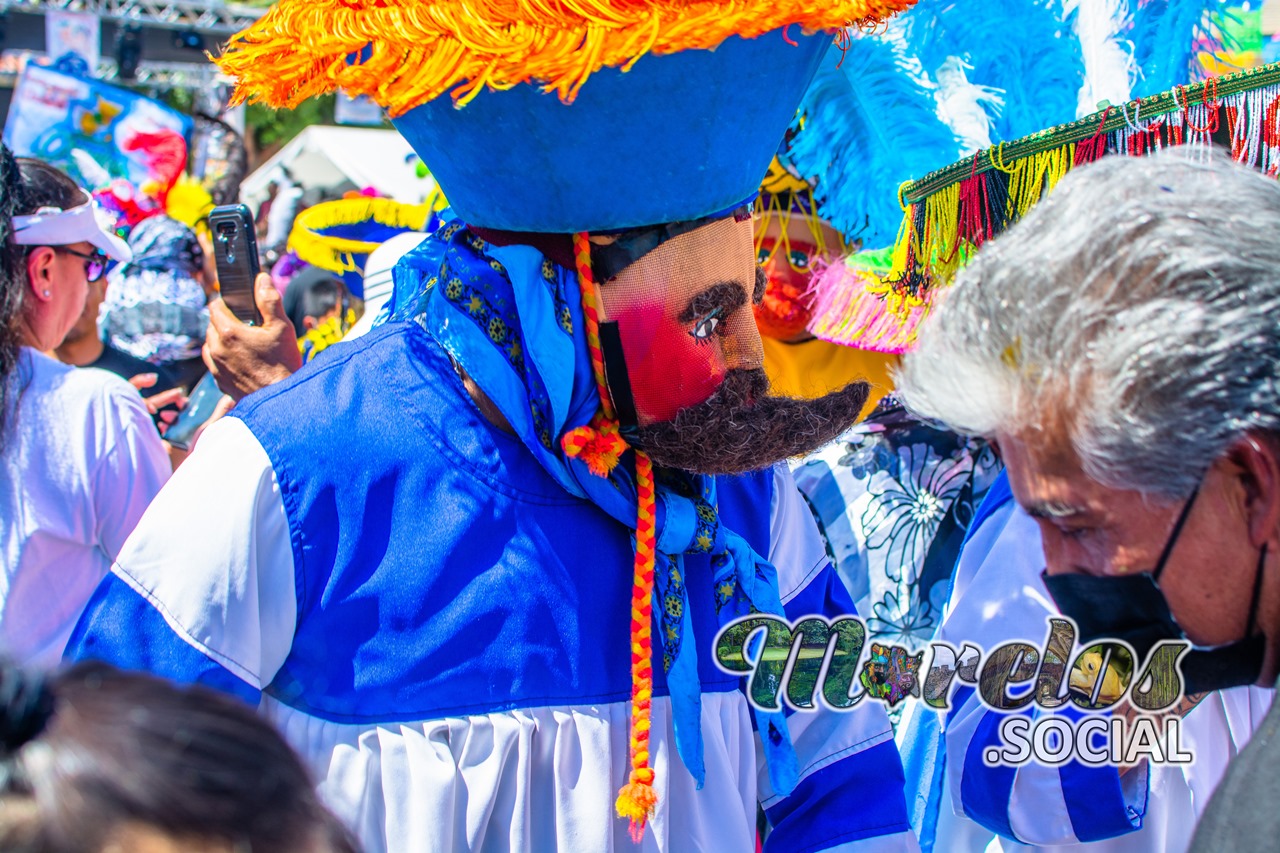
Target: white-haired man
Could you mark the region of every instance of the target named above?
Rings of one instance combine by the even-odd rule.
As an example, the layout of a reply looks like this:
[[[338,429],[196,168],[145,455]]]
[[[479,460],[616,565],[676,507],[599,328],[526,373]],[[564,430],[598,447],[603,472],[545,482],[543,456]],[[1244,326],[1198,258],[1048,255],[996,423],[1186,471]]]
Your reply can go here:
[[[1194,647],[1182,663],[1187,693],[1209,692],[1209,700],[1179,704],[1189,726],[1199,716],[1209,748],[1185,774],[1184,809],[1169,809],[1169,788],[1145,783],[1146,767],[1116,773],[1111,785],[1075,785],[1073,767],[990,768],[971,758],[976,742],[992,732],[991,710],[956,708],[948,725],[948,769],[955,806],[1006,835],[1042,845],[1094,840],[1126,831],[1126,823],[1161,849],[1180,849],[1188,843],[1187,815],[1202,813],[1227,761],[1259,726],[1274,728],[1279,721],[1249,685],[1272,685],[1280,667],[1280,336],[1280,185],[1216,155],[1175,150],[1150,158],[1111,158],[1067,176],[1053,195],[976,258],[921,332],[919,349],[906,360],[901,387],[911,408],[961,431],[991,436],[1002,450],[1016,507],[989,521],[988,542],[971,541],[990,556],[957,593],[992,607],[967,607],[957,600],[947,630],[967,608],[974,641],[989,647],[1014,638],[1006,613],[1048,613],[1050,600],[1081,626],[1081,641],[1110,636],[1130,642],[1141,657],[1158,639],[1187,639]],[[1277,830],[1274,808],[1249,808],[1250,796],[1273,790],[1276,741],[1263,738],[1229,771],[1226,787],[1237,791],[1236,774],[1249,773],[1250,784],[1226,802],[1220,796],[1197,844],[1217,850],[1256,848],[1263,814]],[[1047,568],[1040,579],[1027,553],[1039,540]],[[1118,814],[1088,812],[1111,789]],[[1157,838],[1143,825],[1155,806],[1161,822]],[[1000,558],[999,540],[1023,543]],[[1103,819],[1112,828],[1104,835],[1090,833]]]

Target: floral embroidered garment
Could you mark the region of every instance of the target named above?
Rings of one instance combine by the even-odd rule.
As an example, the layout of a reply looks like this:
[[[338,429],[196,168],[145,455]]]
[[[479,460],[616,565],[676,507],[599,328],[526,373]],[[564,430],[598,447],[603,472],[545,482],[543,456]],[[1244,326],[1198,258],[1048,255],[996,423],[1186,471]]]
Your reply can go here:
[[[913,419],[893,397],[888,397],[871,416],[829,446],[792,465],[794,476],[819,524],[834,565],[867,622],[868,641],[923,649],[939,626],[960,546],[976,509],[1002,467],[988,443],[940,430]]]

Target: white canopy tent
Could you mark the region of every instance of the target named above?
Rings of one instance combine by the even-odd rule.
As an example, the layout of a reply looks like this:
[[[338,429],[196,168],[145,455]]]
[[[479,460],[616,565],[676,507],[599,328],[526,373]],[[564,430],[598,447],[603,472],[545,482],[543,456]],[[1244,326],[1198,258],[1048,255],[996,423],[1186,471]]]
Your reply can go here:
[[[335,194],[372,187],[382,194],[406,203],[420,204],[436,186],[432,177],[421,178],[416,175],[416,159],[410,146],[400,134],[391,130],[345,127],[313,126],[307,128],[244,180],[241,187],[241,200],[255,210],[267,199],[270,185],[281,177],[282,166],[304,190]]]

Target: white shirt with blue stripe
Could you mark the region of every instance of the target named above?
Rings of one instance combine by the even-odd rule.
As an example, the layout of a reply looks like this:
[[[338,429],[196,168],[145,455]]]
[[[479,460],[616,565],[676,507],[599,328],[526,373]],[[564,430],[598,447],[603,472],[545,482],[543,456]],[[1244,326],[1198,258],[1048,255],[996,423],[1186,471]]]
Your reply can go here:
[[[986,849],[1021,850],[1088,851],[1092,853],[1178,853],[1189,847],[1195,823],[1231,761],[1261,723],[1274,698],[1273,688],[1244,687],[1212,693],[1183,717],[1182,744],[1196,756],[1193,765],[1151,765],[1121,777],[1114,768],[1087,768],[1073,762],[1055,768],[1032,763],[1016,768],[985,767],[981,753],[996,740],[1001,713],[985,707],[971,688],[956,691],[945,725],[947,783],[942,809],[950,805],[958,817],[944,815],[938,824],[935,851],[966,851]],[[1018,639],[1041,648],[1047,636],[1047,619],[1059,613],[1040,577],[1045,564],[1038,525],[1009,499],[979,523],[960,556],[946,619],[937,638],[958,648],[967,642],[988,650]]]

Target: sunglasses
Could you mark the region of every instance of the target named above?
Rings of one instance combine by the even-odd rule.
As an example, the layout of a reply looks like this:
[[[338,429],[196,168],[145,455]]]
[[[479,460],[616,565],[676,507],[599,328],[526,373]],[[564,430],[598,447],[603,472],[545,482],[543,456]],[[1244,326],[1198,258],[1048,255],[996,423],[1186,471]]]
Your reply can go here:
[[[85,260],[85,271],[88,283],[94,283],[101,279],[106,269],[108,262],[108,257],[100,252],[88,254],[77,251],[64,246],[51,246],[54,251],[76,256]]]

